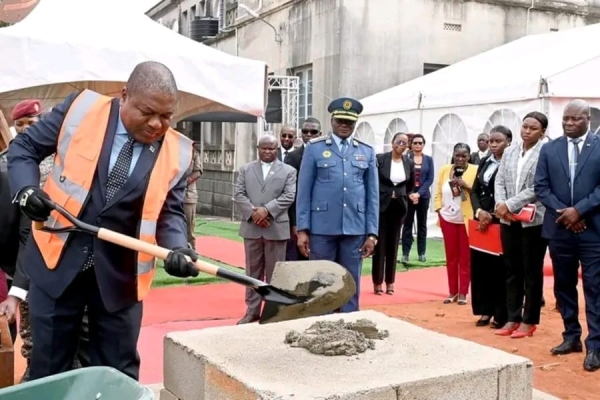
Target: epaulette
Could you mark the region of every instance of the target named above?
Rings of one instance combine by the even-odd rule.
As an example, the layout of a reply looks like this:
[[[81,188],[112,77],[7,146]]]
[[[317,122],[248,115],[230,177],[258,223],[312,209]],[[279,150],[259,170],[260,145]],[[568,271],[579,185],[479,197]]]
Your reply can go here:
[[[324,135],[317,138],[311,139],[308,143],[308,144],[312,144],[327,140],[329,137],[328,135]]]
[[[372,148],[374,147],[370,144],[362,140],[357,138],[353,138],[353,141],[356,142],[357,142],[366,146],[370,148]]]

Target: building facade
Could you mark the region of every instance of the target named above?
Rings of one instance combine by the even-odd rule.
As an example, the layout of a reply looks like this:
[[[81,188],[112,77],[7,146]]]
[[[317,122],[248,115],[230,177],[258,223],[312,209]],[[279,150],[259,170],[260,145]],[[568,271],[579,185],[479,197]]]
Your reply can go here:
[[[190,20],[201,17],[215,17],[221,20],[221,31],[216,37],[205,40],[205,44],[231,54],[264,61],[274,76],[293,76],[298,78],[297,103],[297,117],[301,120],[309,116],[319,118],[325,131],[330,127],[326,107],[331,99],[343,95],[362,98],[519,38],[525,35],[566,29],[600,22],[600,0],[369,0],[164,0],[147,12],[150,17],[186,36],[190,36]],[[185,123],[179,127],[197,141],[203,156],[205,174],[199,182],[199,213],[225,216],[235,216],[231,200],[236,167],[256,158],[255,147],[258,131],[278,131],[278,125],[218,123]]]

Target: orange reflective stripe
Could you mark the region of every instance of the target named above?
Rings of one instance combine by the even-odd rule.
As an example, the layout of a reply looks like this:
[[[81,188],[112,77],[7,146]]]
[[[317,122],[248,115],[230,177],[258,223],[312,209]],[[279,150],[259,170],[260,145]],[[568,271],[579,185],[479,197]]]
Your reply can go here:
[[[84,90],[76,98],[67,112],[58,137],[56,153],[52,170],[43,189],[53,201],[62,206],[74,215],[78,216],[89,194],[101,150],[110,111],[111,99],[89,90]],[[55,269],[58,264],[68,237],[69,233],[53,234],[32,229],[33,237],[48,268]],[[56,228],[69,225],[66,219],[54,210],[45,225]],[[89,134],[96,131],[98,134]]]
[[[168,193],[182,178],[187,171],[191,162],[193,154],[192,147],[192,141],[188,138],[169,128],[161,146],[159,155],[151,174],[147,191],[153,196],[145,196],[139,233],[140,239],[156,245],[156,237],[157,223],[165,200]],[[138,282],[138,300],[142,300],[150,290],[155,273],[155,267],[156,261],[154,257],[138,252],[137,264]]]

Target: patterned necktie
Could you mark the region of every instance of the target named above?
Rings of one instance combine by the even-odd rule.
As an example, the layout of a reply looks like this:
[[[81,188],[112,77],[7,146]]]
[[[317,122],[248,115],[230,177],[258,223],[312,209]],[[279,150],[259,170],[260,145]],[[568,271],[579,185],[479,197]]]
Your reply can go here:
[[[106,203],[108,203],[127,180],[129,176],[129,171],[133,157],[133,149],[134,139],[129,136],[127,142],[124,144],[119,153],[116,161],[108,176],[106,186]],[[93,252],[90,252],[83,266],[82,271],[85,271],[93,267],[94,261]]]
[[[346,153],[348,144],[347,139],[343,139],[340,143],[340,150],[343,156]]]
[[[570,140],[573,145],[571,153],[570,172],[570,180],[571,200],[571,204],[573,204],[574,181],[577,167],[578,159],[580,153],[578,144],[582,141],[581,137],[576,139],[572,139]]]

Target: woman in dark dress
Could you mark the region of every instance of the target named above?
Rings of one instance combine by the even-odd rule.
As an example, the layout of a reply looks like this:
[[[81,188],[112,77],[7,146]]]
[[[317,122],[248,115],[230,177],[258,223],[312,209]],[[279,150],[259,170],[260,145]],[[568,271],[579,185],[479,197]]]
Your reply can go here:
[[[471,248],[471,278],[472,304],[473,314],[482,317],[476,322],[476,326],[487,326],[493,319],[492,327],[498,329],[506,323],[507,319],[506,292],[506,269],[502,255],[495,255],[476,250]],[[499,220],[493,215],[495,206],[494,191],[495,178],[505,149],[512,142],[512,132],[507,127],[500,125],[492,128],[489,134],[489,146],[490,154],[481,159],[476,180],[473,185],[471,195],[471,201],[475,218],[479,223],[478,230],[486,230],[490,224],[499,224]]]

